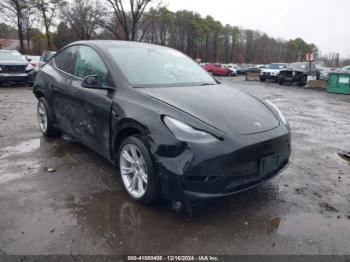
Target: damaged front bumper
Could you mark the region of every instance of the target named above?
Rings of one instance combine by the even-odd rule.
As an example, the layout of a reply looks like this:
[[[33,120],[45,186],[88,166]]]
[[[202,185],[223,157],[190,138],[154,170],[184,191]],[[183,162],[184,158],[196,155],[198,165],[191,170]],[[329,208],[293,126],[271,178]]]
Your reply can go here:
[[[299,72],[295,71],[296,72],[291,71],[289,71],[278,75],[278,81],[286,82],[289,83],[301,81],[305,76],[306,75],[302,72]]]
[[[190,200],[192,201],[224,197],[244,191],[253,188],[262,184],[274,177],[287,167],[291,151],[291,146],[290,131],[285,127],[279,127],[279,128],[258,134],[248,135],[243,135],[232,138],[225,137],[223,141],[208,145],[179,142],[171,146],[160,146],[154,155],[156,166],[160,175],[161,186],[163,194],[166,199],[177,201]]]

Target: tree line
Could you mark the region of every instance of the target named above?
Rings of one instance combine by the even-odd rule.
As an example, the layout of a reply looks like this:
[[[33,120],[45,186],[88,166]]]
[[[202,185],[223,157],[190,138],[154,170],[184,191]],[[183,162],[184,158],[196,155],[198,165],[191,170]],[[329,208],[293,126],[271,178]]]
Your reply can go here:
[[[156,0],[76,0],[69,3],[63,0],[3,0],[0,4],[0,11],[5,15],[6,21],[15,27],[20,44],[20,51],[25,52],[24,42],[28,41],[28,47],[31,39],[46,43],[44,49],[58,49],[75,40],[108,39],[139,41],[172,47],[185,53],[194,59],[199,58],[207,62],[238,63],[251,63],[264,64],[272,62],[283,62],[304,61],[307,53],[312,52],[318,57],[318,50],[315,44],[306,42],[300,38],[292,40],[277,39],[269,36],[264,32],[242,28],[230,25],[224,25],[210,16],[203,17],[196,12],[184,10],[173,12]],[[0,38],[4,30],[4,26],[0,26]]]

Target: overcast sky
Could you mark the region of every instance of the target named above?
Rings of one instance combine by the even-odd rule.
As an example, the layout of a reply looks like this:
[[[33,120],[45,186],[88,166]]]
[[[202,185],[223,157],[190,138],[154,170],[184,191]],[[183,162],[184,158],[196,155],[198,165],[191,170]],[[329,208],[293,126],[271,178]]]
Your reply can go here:
[[[350,0],[164,0],[163,3],[168,3],[168,8],[173,11],[185,9],[197,12],[203,16],[210,15],[223,24],[227,24],[240,26],[244,28],[264,31],[270,36],[282,38],[287,40],[301,37],[307,42],[316,44],[322,53],[335,52],[339,52],[342,57],[346,58],[350,58]]]

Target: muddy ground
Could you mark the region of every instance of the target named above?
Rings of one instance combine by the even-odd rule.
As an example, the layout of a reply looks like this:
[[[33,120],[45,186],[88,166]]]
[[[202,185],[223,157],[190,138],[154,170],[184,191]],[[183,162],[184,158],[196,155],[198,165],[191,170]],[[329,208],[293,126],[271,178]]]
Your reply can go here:
[[[43,138],[37,127],[36,116],[36,102],[30,88],[0,88],[0,254],[350,254],[350,163],[339,157],[338,152],[350,149],[350,96],[332,94],[290,86],[281,86],[270,83],[247,82],[237,78],[221,80],[232,86],[270,100],[280,107],[290,122],[293,134],[292,138],[293,152],[289,168],[276,178],[257,189],[228,198],[205,203],[195,208],[195,217],[191,220],[173,211],[167,202],[150,208],[132,202],[122,188],[118,174],[111,164],[85,146],[60,139],[53,140]],[[47,168],[53,166],[58,170],[53,173],[47,172]]]

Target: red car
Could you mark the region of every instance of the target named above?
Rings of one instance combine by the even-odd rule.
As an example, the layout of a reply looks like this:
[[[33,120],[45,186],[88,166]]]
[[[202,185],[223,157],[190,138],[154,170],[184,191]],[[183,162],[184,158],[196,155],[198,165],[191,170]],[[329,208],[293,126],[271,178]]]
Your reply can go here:
[[[232,72],[225,67],[220,64],[207,64],[204,68],[207,72],[213,75],[220,76],[230,76]]]

